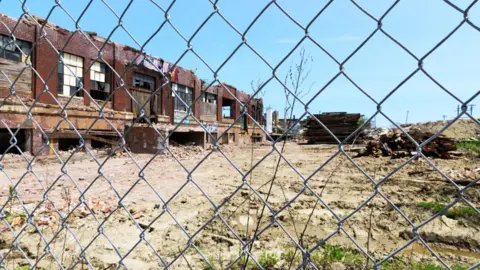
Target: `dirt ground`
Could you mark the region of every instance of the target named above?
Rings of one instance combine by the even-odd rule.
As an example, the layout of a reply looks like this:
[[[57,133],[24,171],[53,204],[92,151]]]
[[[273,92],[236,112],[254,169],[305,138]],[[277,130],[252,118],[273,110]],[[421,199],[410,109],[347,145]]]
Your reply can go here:
[[[0,216],[4,220],[0,225],[0,260],[4,257],[7,270],[28,264],[27,259],[45,269],[60,269],[59,262],[66,269],[117,269],[121,259],[120,269],[158,269],[171,264],[172,269],[209,269],[207,262],[216,269],[240,268],[247,259],[239,257],[245,243],[252,237],[258,224],[260,233],[251,250],[256,261],[267,269],[296,269],[303,260],[300,252],[295,252],[296,243],[302,243],[306,250],[313,250],[311,258],[319,269],[356,269],[373,267],[360,252],[359,247],[377,261],[408,243],[418,235],[451,267],[470,267],[480,261],[480,215],[464,202],[458,202],[443,215],[427,222],[438,210],[438,205],[445,206],[459,198],[456,186],[448,181],[425,160],[413,160],[405,166],[401,166],[408,158],[401,159],[365,157],[348,159],[341,153],[337,155],[338,147],[326,145],[300,145],[289,141],[285,146],[284,158],[280,157],[281,143],[273,150],[269,144],[220,147],[225,152],[198,149],[175,151],[175,158],[170,155],[122,154],[107,159],[106,152],[94,151],[95,160],[86,153],[75,153],[65,166],[53,158],[35,160],[30,170],[20,156],[9,155],[2,160],[3,170],[0,176],[0,203],[5,206]],[[450,160],[429,159],[444,174],[454,180],[460,189],[480,176],[480,162],[479,158],[460,156]],[[440,265],[419,240],[395,255],[396,259]],[[480,205],[480,187],[476,183],[461,194],[477,209]],[[334,247],[351,256],[326,256],[328,249],[316,245],[327,237],[327,247]],[[376,192],[373,180],[378,183],[397,168],[396,172],[381,183]],[[269,203],[260,219],[265,199]],[[251,258],[247,268],[257,268]],[[13,242],[18,249],[9,252]],[[273,178],[271,196],[267,195]],[[356,153],[346,148],[352,158]],[[26,211],[33,214],[29,221]],[[62,228],[62,218],[68,220]],[[72,153],[63,153],[65,159]],[[273,174],[278,163],[278,173]],[[321,197],[314,196],[310,189]]]

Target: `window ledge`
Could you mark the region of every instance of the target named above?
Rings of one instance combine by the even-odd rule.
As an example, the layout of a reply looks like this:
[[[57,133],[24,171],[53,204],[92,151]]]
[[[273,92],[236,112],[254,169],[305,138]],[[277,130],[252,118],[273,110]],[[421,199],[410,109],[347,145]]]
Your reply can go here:
[[[72,96],[65,95],[61,94],[58,94],[59,97],[65,97],[69,98],[72,97]],[[83,99],[83,97],[73,96],[73,98],[74,99]]]

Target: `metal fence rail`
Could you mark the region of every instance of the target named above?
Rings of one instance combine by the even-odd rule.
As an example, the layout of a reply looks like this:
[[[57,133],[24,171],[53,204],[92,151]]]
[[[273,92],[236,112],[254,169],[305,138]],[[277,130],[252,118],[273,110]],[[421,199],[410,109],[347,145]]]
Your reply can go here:
[[[55,263],[53,268],[72,269],[85,265],[89,268],[96,269],[88,255],[96,252],[91,245],[99,238],[107,239],[116,254],[116,268],[128,268],[125,261],[129,254],[141,245],[147,245],[157,257],[160,268],[173,268],[192,248],[211,269],[216,267],[194,240],[214,221],[222,222],[235,237],[241,247],[239,254],[227,267],[242,265],[245,258],[252,260],[253,264],[263,269],[259,256],[252,252],[252,247],[269,228],[278,225],[295,247],[295,252],[301,255],[302,261],[297,268],[323,268],[311,261],[311,254],[318,250],[331,238],[340,233],[349,238],[368,263],[368,267],[380,268],[382,264],[397,256],[416,242],[425,246],[444,268],[451,268],[418,231],[459,203],[468,205],[480,216],[480,211],[464,196],[465,192],[477,184],[479,178],[464,186],[459,185],[423,154],[422,148],[431,142],[459,119],[467,117],[480,126],[480,122],[469,113],[468,104],[479,96],[480,91],[466,100],[459,99],[453,91],[446,88],[423,67],[424,61],[464,25],[480,32],[480,27],[469,20],[469,11],[478,1],[472,1],[468,8],[462,9],[452,1],[442,1],[446,5],[459,12],[458,25],[424,55],[416,55],[382,27],[382,22],[400,1],[394,1],[382,16],[376,18],[354,0],[349,2],[378,25],[367,38],[344,59],[337,59],[318,41],[308,34],[310,27],[329,7],[333,0],[328,1],[307,24],[302,24],[276,1],[269,1],[249,24],[245,31],[239,31],[219,9],[217,1],[210,0],[211,13],[198,27],[192,36],[185,36],[170,20],[169,12],[177,4],[175,0],[165,7],[155,0],[150,0],[165,16],[157,30],[142,44],[134,38],[134,29],[127,29],[122,21],[136,1],[131,0],[121,13],[116,12],[105,0],[100,1],[119,20],[102,46],[98,46],[82,28],[82,17],[90,8],[91,0],[78,18],[72,17],[60,0],[51,5],[50,13],[61,11],[68,15],[77,28],[72,34],[81,33],[98,52],[95,60],[105,64],[120,83],[113,88],[107,100],[111,100],[116,92],[125,91],[139,109],[140,115],[123,131],[118,131],[104,112],[106,104],[98,104],[83,87],[81,78],[74,76],[79,83],[78,92],[91,99],[98,116],[83,134],[70,119],[67,109],[74,101],[73,94],[64,106],[51,92],[46,83],[51,77],[42,77],[33,65],[27,64],[24,71],[30,71],[45,83],[41,96],[49,96],[60,108],[61,120],[51,132],[44,130],[33,110],[40,101],[38,96],[29,106],[18,93],[16,86],[17,79],[11,80],[5,71],[1,72],[11,86],[8,95],[0,104],[0,108],[7,106],[4,101],[14,99],[24,107],[24,120],[17,129],[9,128],[4,118],[0,120],[11,136],[10,146],[0,158],[0,170],[11,187],[8,198],[0,207],[0,222],[12,236],[12,242],[0,252],[0,269],[13,269],[10,263],[14,254],[19,252],[29,268],[36,269],[41,260],[48,257]],[[307,116],[315,119],[338,143],[337,151],[310,175],[304,175],[288,160],[283,151],[282,140],[285,135],[275,140],[267,154],[253,164],[246,172],[231,160],[219,143],[232,127],[245,117],[249,118],[261,132],[269,136],[257,120],[249,114],[245,104],[233,95],[241,113],[223,133],[215,137],[193,113],[193,107],[202,97],[195,98],[191,107],[182,98],[184,93],[174,94],[188,109],[182,123],[188,118],[193,119],[216,143],[191,171],[178,159],[174,159],[188,176],[171,198],[163,197],[144,173],[153,160],[164,153],[173,154],[166,142],[170,135],[162,133],[145,113],[145,108],[153,97],[171,82],[167,73],[159,69],[155,70],[167,79],[153,91],[149,100],[142,104],[135,99],[123,78],[132,67],[128,66],[123,74],[119,74],[103,57],[102,51],[116,31],[125,31],[135,43],[141,57],[145,51],[145,47],[167,26],[171,27],[185,43],[185,51],[172,67],[176,66],[187,53],[193,53],[211,72],[215,80],[209,86],[219,84],[229,93],[229,88],[224,85],[218,75],[223,66],[242,48],[250,50],[271,69],[272,73],[251,96],[249,102],[258,97],[265,86],[272,82],[280,83],[296,105],[304,108],[304,112],[285,134]],[[446,93],[462,105],[460,114],[451,121],[429,139],[420,144],[383,112],[382,107],[396,91],[418,73],[422,73]],[[422,159],[457,190],[456,198],[443,209],[422,223],[413,222],[382,190],[382,186],[394,174],[416,159]],[[345,65],[376,35],[383,35],[392,41],[418,63],[417,67],[382,99],[377,100],[351,78]],[[352,140],[379,115],[388,120],[417,146],[416,155],[407,159],[398,167],[379,180],[366,172],[346,150],[347,142]],[[409,224],[412,238],[399,248],[380,259],[374,257],[343,227],[344,223],[361,210],[372,200],[380,197]],[[310,108],[313,101],[334,82],[342,77],[352,83],[363,95],[376,104],[377,110],[353,133],[343,141],[337,139],[327,126],[317,119]],[[348,214],[343,216],[338,215],[308,183],[312,177],[331,163],[336,157],[343,157],[356,167],[372,184],[370,197]],[[277,75],[278,68],[306,41],[311,41],[338,65],[338,72],[309,99],[305,101]],[[284,14],[305,33],[279,63],[269,63],[248,40],[248,33],[259,19],[270,9],[276,9]],[[307,246],[284,228],[279,218],[305,192],[313,193],[320,205],[336,218],[338,228],[312,246]],[[252,172],[259,167],[269,155],[278,155],[304,183],[299,192],[276,211],[269,204],[269,195],[261,194],[249,181]],[[192,176],[196,169],[213,153],[219,153],[236,169],[243,182],[220,203],[214,201]],[[236,33],[241,40],[233,51],[217,69],[213,69],[192,44],[193,39],[214,16],[220,18]],[[254,234],[246,240],[231,227],[221,210],[243,188],[249,189],[257,200],[261,201],[263,221],[268,224],[257,227]],[[169,208],[169,203],[179,195],[186,184],[193,184],[204,197],[213,205],[214,214],[194,232],[188,231]],[[146,235],[154,222],[164,216],[170,216],[188,239],[187,244],[170,260],[158,250]],[[146,124],[154,129],[166,146],[151,157],[150,161],[143,166],[126,147],[126,137],[133,127],[141,123]],[[140,182],[147,184],[158,197],[160,212],[149,225],[140,224],[124,204],[125,198],[132,193]],[[116,212],[124,210],[138,229],[138,242],[128,250],[119,250],[109,236],[117,232],[106,231],[105,225]],[[138,167],[139,173],[131,188],[125,192],[118,191],[114,179],[110,179],[103,169],[118,152],[123,152]],[[119,137],[118,143],[105,159],[98,160],[83,137],[98,121],[107,123]],[[98,182],[105,180],[115,195],[116,208],[104,218],[100,218],[84,195]],[[93,160],[98,173],[94,181],[85,189],[80,188],[76,180],[70,176],[67,168],[79,151],[85,151]],[[29,1],[21,1],[22,15],[15,27],[8,27],[10,32],[9,39],[28,61],[33,55],[24,52],[15,42],[21,19],[28,19],[40,28],[40,39],[49,43],[52,49],[56,51],[60,64],[64,63],[63,50],[56,49],[45,30],[49,17],[42,21],[36,20],[28,7]],[[75,211],[84,207],[97,221],[96,233],[88,244],[83,244],[78,240],[75,230],[71,229],[70,221]],[[50,143],[50,137],[66,123],[79,138],[80,144],[65,160]],[[78,202],[67,211],[59,209],[50,195],[51,191],[63,179],[70,179],[79,195]],[[74,237],[80,252],[72,265],[66,266],[51,247],[61,233]],[[46,150],[52,153],[61,165],[58,169],[59,176],[50,180],[50,184],[37,175],[33,165]],[[42,133],[43,144],[38,152],[30,156],[23,152],[16,137],[29,124]],[[25,195],[19,195],[18,189],[26,175],[33,176],[42,189],[43,198],[32,210],[24,205]],[[46,203],[58,214],[60,227],[51,237],[44,234],[36,221]],[[22,177],[14,179],[8,175],[8,165],[1,164],[6,153],[18,151],[28,165]],[[21,240],[32,236],[30,229],[40,236],[43,248],[35,257],[21,247]],[[11,203],[20,204],[25,216],[25,222],[20,229],[15,229],[8,211]],[[469,267],[473,269],[480,266],[479,262]],[[66,69],[75,74],[69,65],[65,65]],[[8,1],[3,0],[0,5],[8,5]],[[173,133],[182,124],[176,124]],[[143,60],[149,62],[149,57]]]

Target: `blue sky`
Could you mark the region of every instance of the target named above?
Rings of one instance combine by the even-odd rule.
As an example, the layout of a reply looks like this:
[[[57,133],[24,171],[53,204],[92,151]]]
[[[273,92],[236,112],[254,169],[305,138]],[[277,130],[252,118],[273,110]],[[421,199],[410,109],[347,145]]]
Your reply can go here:
[[[383,29],[421,58],[461,22],[464,16],[441,0],[401,0],[383,20]],[[383,34],[379,32],[345,64],[345,73],[375,100],[380,101],[418,67],[417,61]],[[424,61],[424,69],[461,100],[466,100],[480,90],[480,32],[465,23],[454,35]],[[377,24],[348,0],[334,0],[310,26],[309,34],[341,63],[375,30]],[[409,110],[409,122],[440,120],[445,114],[448,119],[456,115],[455,109],[459,103],[420,72],[401,87],[383,104],[382,111],[396,122],[403,123]],[[275,68],[306,33],[272,4],[246,33],[247,42]],[[193,48],[215,71],[224,61],[243,40],[216,13],[196,35],[192,41]],[[313,113],[335,111],[358,112],[370,117],[376,110],[376,105],[355,87],[345,77],[340,76],[323,91],[308,107]],[[251,81],[268,80],[272,75],[272,70],[246,46],[242,46],[232,58],[218,71],[218,78],[251,93]],[[133,0],[122,22],[139,44],[143,44],[156,30],[164,20],[164,13],[149,0]],[[213,10],[212,4],[206,0],[177,0],[169,13],[172,23],[188,40]],[[301,45],[313,59],[310,75],[305,83],[303,100],[308,101],[329,81],[339,72],[339,66],[313,43],[306,39]],[[243,33],[261,10],[268,4],[269,0],[219,0],[218,5],[221,14],[239,31]],[[175,63],[187,48],[187,43],[167,24],[146,46],[147,52]],[[117,24],[118,20],[101,0],[94,0],[79,23],[83,30],[96,32],[106,38]],[[302,25],[308,25],[328,1],[322,0],[277,0],[278,4]],[[273,79],[265,88],[263,98],[266,105],[282,111],[285,105],[283,86]],[[195,70],[199,77],[208,81],[213,80],[213,74],[193,53],[188,52],[178,64],[184,67]],[[357,0],[360,5],[378,19],[391,6],[394,0]],[[26,0],[30,13],[45,17],[54,4],[54,0]],[[78,18],[90,0],[62,0],[62,5],[74,18]],[[22,14],[19,0],[2,0],[0,4],[0,11],[16,18]],[[75,25],[62,9],[56,7],[50,21],[68,29],[74,29]],[[277,69],[276,75],[283,80],[290,64],[298,61],[299,48]],[[120,28],[112,36],[113,41],[138,47],[135,42]],[[131,0],[105,0],[120,15]],[[480,26],[480,3],[470,10],[470,18],[473,23]],[[384,117],[377,117],[377,125],[384,126],[392,125]],[[480,116],[480,97],[471,102],[478,105],[474,110],[474,116]],[[157,0],[154,2],[166,9],[172,0]],[[457,0],[456,4],[463,9],[473,1]],[[294,113],[298,117],[304,113],[303,106],[297,106]]]

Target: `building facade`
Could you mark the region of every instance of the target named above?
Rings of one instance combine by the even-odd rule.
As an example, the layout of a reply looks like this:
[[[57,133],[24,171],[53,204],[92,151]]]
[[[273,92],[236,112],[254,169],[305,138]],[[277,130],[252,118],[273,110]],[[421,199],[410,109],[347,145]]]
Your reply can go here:
[[[245,116],[229,128],[240,116],[242,106],[258,123],[262,123],[262,99],[253,99],[246,93],[228,84],[206,85],[192,71],[171,64],[160,58],[146,55],[131,47],[106,40],[92,32],[72,32],[44,21],[40,18],[16,20],[0,13],[0,99],[4,99],[0,111],[0,152],[4,152],[10,145],[11,132],[16,134],[18,147],[23,151],[45,154],[52,151],[45,146],[48,141],[54,149],[65,150],[79,144],[79,132],[88,145],[94,148],[108,144],[115,145],[127,130],[125,138],[132,152],[154,152],[162,146],[160,135],[171,134],[171,139],[179,143],[203,145],[214,142],[218,138],[219,143],[239,143],[262,139],[260,128],[253,129],[253,120]],[[25,107],[30,110],[33,119],[28,119]],[[12,31],[16,40],[10,39]],[[225,136],[218,137],[226,131]]]

